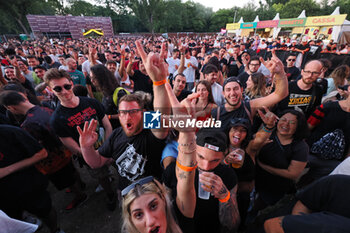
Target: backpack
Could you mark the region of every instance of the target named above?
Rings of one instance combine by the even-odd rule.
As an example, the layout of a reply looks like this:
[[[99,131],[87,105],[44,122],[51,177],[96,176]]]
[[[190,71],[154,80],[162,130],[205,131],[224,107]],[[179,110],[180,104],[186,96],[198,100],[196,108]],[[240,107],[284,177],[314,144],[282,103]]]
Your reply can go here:
[[[326,134],[321,138],[318,141],[314,142],[311,148],[311,152],[317,155],[322,159],[327,160],[340,160],[342,159],[344,155],[345,145],[345,139],[343,131],[341,129],[337,129],[332,132]]]
[[[118,102],[121,97],[125,95],[129,95],[131,93],[122,87],[117,87],[119,88],[116,88],[113,94],[113,101],[116,107],[117,105],[118,107]]]

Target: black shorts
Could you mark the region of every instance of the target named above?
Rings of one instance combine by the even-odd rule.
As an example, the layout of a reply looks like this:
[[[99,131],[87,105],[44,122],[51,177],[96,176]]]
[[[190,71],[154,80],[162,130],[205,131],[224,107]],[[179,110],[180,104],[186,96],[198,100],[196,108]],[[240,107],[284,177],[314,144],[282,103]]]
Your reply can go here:
[[[21,199],[17,200],[4,200],[0,206],[1,209],[9,216],[17,219],[21,219],[23,210],[25,210],[41,218],[46,218],[49,214],[52,208],[52,204],[50,194],[45,190],[39,190],[41,191],[34,192],[30,194],[25,194]]]
[[[52,174],[47,175],[48,178],[54,185],[58,190],[61,190],[68,187],[72,186],[76,181],[76,172],[77,172],[71,160],[67,165],[60,170]]]

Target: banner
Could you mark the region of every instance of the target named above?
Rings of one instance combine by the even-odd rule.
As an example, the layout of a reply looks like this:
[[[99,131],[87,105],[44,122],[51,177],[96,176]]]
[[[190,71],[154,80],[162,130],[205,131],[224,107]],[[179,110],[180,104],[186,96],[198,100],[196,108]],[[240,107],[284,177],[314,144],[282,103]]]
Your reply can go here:
[[[240,23],[229,23],[231,24],[226,24],[226,30],[235,30],[240,28]]]
[[[279,20],[267,20],[265,21],[261,21],[257,22],[257,27],[255,28],[270,28],[277,27],[279,23]]]
[[[340,15],[335,15],[323,16],[307,17],[306,23],[305,26],[325,26],[338,25],[342,25],[347,15],[348,14],[342,14]]]
[[[293,18],[289,19],[283,19],[279,20],[278,27],[302,27],[304,26],[306,22],[306,18]]]
[[[250,22],[246,23],[241,23],[240,26],[241,29],[251,29],[256,28],[257,24],[257,22]]]

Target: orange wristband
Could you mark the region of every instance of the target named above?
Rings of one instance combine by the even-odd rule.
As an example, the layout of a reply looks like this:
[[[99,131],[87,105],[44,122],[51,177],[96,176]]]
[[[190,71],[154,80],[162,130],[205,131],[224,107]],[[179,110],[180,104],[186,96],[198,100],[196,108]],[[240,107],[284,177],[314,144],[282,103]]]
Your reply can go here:
[[[217,199],[222,203],[223,203],[227,202],[230,198],[230,193],[228,190],[228,193],[226,197],[222,199]]]
[[[154,87],[155,86],[159,86],[164,85],[167,81],[165,78],[164,80],[153,82]]]
[[[177,167],[178,167],[182,170],[188,172],[190,172],[196,169],[198,165],[197,164],[193,167],[184,166],[182,165],[176,160],[176,163]]]
[[[111,115],[107,115],[109,120],[111,119]]]

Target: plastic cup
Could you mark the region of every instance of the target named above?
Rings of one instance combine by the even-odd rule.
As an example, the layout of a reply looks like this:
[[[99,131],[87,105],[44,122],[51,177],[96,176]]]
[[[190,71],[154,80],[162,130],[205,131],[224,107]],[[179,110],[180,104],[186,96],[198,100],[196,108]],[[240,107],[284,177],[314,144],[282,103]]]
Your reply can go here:
[[[236,149],[232,152],[234,155],[237,161],[232,163],[232,167],[234,168],[238,168],[242,167],[244,161],[245,151],[242,149],[238,148]]]
[[[198,197],[201,199],[207,200],[211,197],[210,196],[211,193],[204,190],[202,187],[203,184],[199,181],[199,177],[198,175]],[[202,173],[204,172],[200,170],[197,171],[199,171],[199,175]]]

